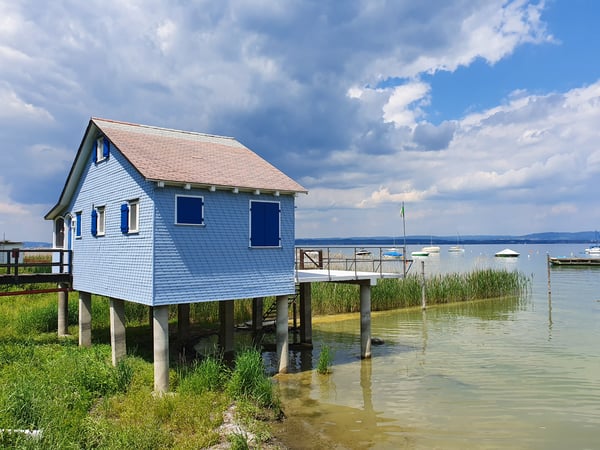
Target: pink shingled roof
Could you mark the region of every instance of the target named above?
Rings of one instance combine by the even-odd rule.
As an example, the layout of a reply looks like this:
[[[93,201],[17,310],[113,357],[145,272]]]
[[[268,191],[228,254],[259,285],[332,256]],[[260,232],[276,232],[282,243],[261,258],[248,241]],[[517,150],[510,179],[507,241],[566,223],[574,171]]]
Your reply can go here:
[[[306,189],[269,163],[233,138],[133,124],[97,118],[91,120],[100,130],[123,154],[138,171],[147,179],[160,181],[206,185],[213,185],[217,187],[237,187],[241,189],[256,189],[286,192],[306,192]]]

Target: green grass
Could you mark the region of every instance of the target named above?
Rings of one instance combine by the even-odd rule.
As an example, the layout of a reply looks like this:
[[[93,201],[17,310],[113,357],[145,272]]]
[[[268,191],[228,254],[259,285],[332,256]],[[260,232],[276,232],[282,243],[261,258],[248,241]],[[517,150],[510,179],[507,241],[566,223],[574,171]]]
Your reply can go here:
[[[189,366],[171,362],[170,383],[174,392],[160,396],[152,395],[153,373],[148,307],[125,302],[130,354],[116,367],[112,366],[108,339],[109,319],[107,298],[94,296],[92,302],[94,346],[80,349],[77,344],[77,293],[69,293],[69,330],[72,336],[58,340],[57,335],[57,294],[29,296],[0,297],[0,429],[43,429],[42,439],[27,438],[20,434],[0,433],[0,448],[49,449],[104,449],[129,448],[144,449],[167,448],[191,449],[213,445],[221,439],[216,430],[222,422],[223,412],[235,403],[238,420],[263,443],[270,438],[268,422],[281,417],[281,406],[271,378],[266,375],[260,352],[252,347],[238,352],[233,369],[224,364],[217,354]],[[485,270],[459,275],[455,274],[426,278],[427,305],[466,301],[480,299],[523,295],[529,287],[529,280],[515,272]],[[409,275],[405,280],[381,279],[372,291],[372,310],[380,310],[421,305],[421,278]],[[358,311],[358,286],[332,283],[314,283],[313,288],[313,314],[324,314]],[[190,315],[193,325],[216,329],[218,324],[218,303],[203,303],[191,305]],[[235,301],[235,321],[250,319],[251,300]],[[319,359],[319,370],[328,371],[331,360],[329,349],[323,346]],[[246,448],[246,435],[231,436],[231,447]],[[178,310],[173,306],[169,315],[174,321]]]

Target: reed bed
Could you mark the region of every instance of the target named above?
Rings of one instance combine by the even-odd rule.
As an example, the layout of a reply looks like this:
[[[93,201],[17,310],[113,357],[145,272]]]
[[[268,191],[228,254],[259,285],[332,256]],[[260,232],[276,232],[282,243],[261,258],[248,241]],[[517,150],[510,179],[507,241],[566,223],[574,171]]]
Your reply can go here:
[[[485,269],[462,274],[453,274],[437,275],[423,279],[417,275],[410,275],[403,279],[382,279],[373,287],[371,296],[372,310],[378,311],[409,307],[421,306],[422,301],[422,283],[425,282],[425,295],[427,304],[431,305],[514,296],[522,296],[528,292],[530,281],[523,273],[489,269]],[[331,283],[314,283],[312,289],[312,307],[313,313],[319,315],[355,312],[360,311],[359,292],[359,287],[354,285]]]

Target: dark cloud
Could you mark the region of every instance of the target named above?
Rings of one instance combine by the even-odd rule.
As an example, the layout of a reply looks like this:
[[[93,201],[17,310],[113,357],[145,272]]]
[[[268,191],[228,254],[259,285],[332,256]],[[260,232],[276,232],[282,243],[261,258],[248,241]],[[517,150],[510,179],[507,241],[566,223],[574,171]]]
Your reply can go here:
[[[447,148],[455,133],[457,126],[454,121],[446,121],[437,126],[427,122],[417,125],[414,130],[413,136],[414,142],[419,150],[434,151],[443,150]]]

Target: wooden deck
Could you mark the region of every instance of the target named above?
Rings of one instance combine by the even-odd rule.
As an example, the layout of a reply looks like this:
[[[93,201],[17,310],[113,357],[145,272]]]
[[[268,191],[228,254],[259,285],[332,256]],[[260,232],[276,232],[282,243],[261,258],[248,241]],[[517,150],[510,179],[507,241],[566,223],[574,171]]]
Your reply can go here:
[[[52,283],[61,284],[66,283],[72,285],[72,251],[59,249],[11,249],[0,251],[0,285],[20,286],[29,285],[33,283]],[[20,291],[10,291],[4,292],[0,295],[13,295],[30,293],[53,292],[66,289],[64,287],[56,288],[28,289]]]
[[[600,266],[600,257],[549,257],[549,263],[553,266]]]
[[[309,269],[296,270],[296,283],[327,282],[343,282],[348,283],[355,282],[359,283],[366,282],[370,285],[376,285],[378,279],[387,278],[402,278],[404,277],[403,273],[385,272],[371,272],[348,270]]]
[[[363,282],[371,279],[371,285],[375,285],[377,279],[388,278],[405,278],[414,261],[403,256],[391,258],[385,257],[386,248],[378,246],[359,247],[351,246],[330,246],[319,248],[308,248],[296,247],[296,283],[321,282]],[[406,255],[406,248],[400,247],[402,255]],[[364,250],[367,254],[361,254]]]

